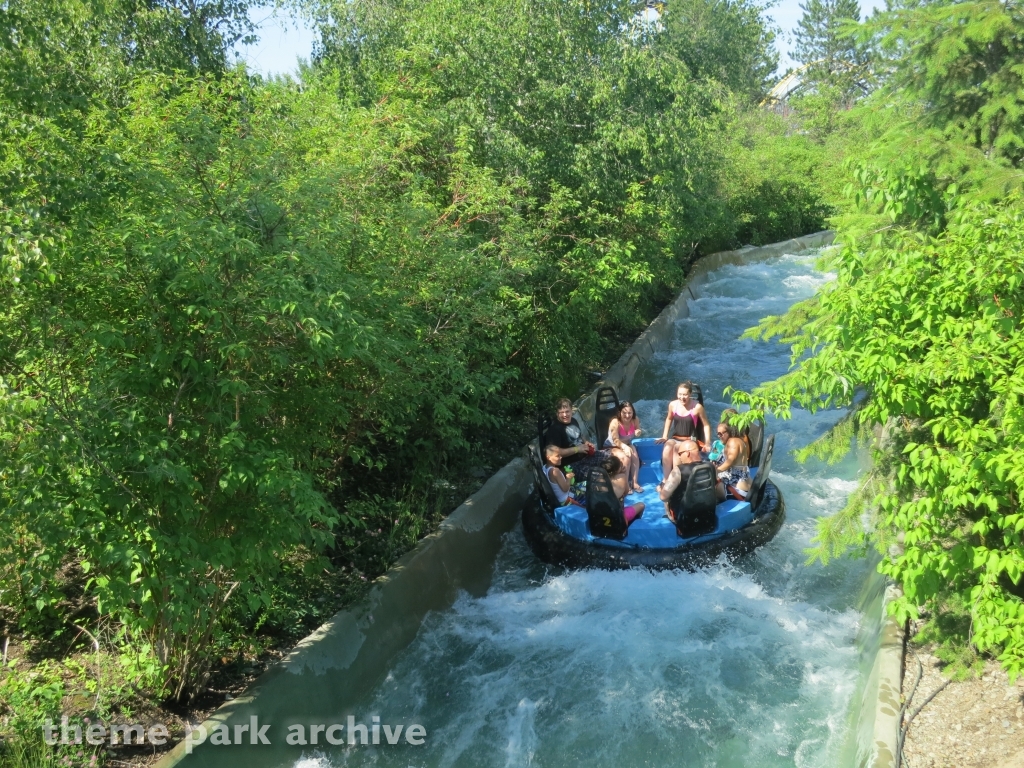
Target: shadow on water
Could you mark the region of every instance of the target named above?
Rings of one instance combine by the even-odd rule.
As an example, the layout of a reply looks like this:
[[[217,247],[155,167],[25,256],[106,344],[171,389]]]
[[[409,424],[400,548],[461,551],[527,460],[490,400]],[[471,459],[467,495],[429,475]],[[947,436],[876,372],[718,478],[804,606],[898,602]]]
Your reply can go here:
[[[773,477],[787,500],[787,523],[772,542],[746,557],[697,572],[566,572],[537,562],[517,529],[506,536],[489,593],[482,597],[461,596],[450,610],[428,615],[415,641],[395,658],[386,677],[361,708],[364,723],[377,714],[382,723],[423,723],[429,735],[424,746],[336,747],[324,752],[308,751],[295,765],[304,768],[335,766],[828,766],[850,764],[850,709],[863,683],[866,652],[858,647],[858,633],[870,635],[878,619],[863,613],[865,586],[873,583],[874,562],[847,558],[823,567],[805,563],[818,518],[841,508],[867,458],[857,452],[836,466],[796,463],[790,451],[820,435],[842,415],[836,411],[814,415],[796,410],[792,420],[768,424],[778,437]],[[637,372],[632,391],[646,433],[660,433],[667,403],[683,378],[700,382],[712,420],[727,406],[723,387],[750,388],[789,369],[788,348],[739,338],[744,329],[806,297],[830,277],[815,271],[813,253],[739,266],[726,266],[710,275],[688,317],[677,324],[673,345]]]

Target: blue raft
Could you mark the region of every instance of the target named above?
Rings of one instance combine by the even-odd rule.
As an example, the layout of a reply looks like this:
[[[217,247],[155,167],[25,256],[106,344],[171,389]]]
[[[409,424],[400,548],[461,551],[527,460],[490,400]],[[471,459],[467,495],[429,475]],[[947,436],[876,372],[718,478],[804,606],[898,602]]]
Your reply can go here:
[[[627,495],[625,505],[643,502],[646,506],[643,516],[629,526],[626,536],[620,540],[596,537],[591,534],[587,511],[584,507],[544,505],[551,496],[542,469],[538,468],[538,454],[533,455],[540,498],[536,504],[529,504],[523,514],[524,534],[536,554],[547,562],[568,567],[596,567],[610,569],[641,567],[656,569],[677,568],[693,569],[717,560],[722,554],[733,556],[746,552],[770,540],[784,522],[785,506],[781,493],[769,479],[774,440],[772,435],[759,453],[761,462],[750,471],[754,481],[749,501],[727,500],[716,505],[716,526],[713,532],[690,538],[680,537],[654,487],[664,479],[661,464],[662,446],[650,438],[636,439],[633,443],[643,461],[638,478],[644,492]]]

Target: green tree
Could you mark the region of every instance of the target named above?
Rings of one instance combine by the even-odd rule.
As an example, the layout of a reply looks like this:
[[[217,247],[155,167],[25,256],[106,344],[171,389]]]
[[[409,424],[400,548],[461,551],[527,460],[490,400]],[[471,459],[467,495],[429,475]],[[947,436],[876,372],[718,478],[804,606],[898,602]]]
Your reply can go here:
[[[1016,4],[985,0],[978,2],[943,2],[913,3],[882,15],[866,30],[881,40],[881,50],[889,57],[885,64],[891,92],[901,93],[904,100],[927,106],[914,116],[919,127],[933,131],[934,143],[951,141],[976,151],[981,157],[1018,168],[1024,160],[1024,90],[1021,62],[1024,57],[1024,12]]]
[[[856,37],[851,26],[860,21],[860,8],[857,0],[808,0],[806,4],[800,6],[804,13],[794,34],[796,43],[793,58],[806,66],[801,76],[804,92],[810,92],[811,97],[803,110],[816,113],[848,107],[854,99],[867,93],[870,88],[870,74],[868,49],[864,42]]]
[[[774,46],[776,31],[765,14],[765,6],[751,0],[678,0],[665,5],[663,20],[664,30],[658,41],[686,64],[695,79],[714,79],[734,93],[753,103],[759,102],[770,88],[770,79],[778,66],[778,54]]]
[[[209,72],[224,70],[231,45],[254,34],[247,10],[260,4],[261,0],[200,0],[196,2],[119,0],[88,2],[81,0],[11,0],[0,8],[0,86],[11,103],[35,114],[53,114],[66,107],[82,107],[91,99],[117,100],[119,91],[138,70]]]
[[[773,112],[758,109],[740,113],[729,126],[727,134],[733,143],[728,152],[731,162],[723,185],[738,224],[737,238],[740,243],[760,245],[784,240],[797,234],[824,229],[828,218],[833,212],[822,196],[820,189],[825,148],[805,133],[787,133],[789,126],[787,119]]]
[[[341,83],[353,83],[353,97],[363,104],[399,97],[423,99],[446,125],[460,125],[459,146],[503,183],[522,190],[519,210],[531,239],[530,284],[518,286],[523,307],[546,307],[524,320],[524,335],[515,339],[517,357],[524,360],[521,397],[546,399],[571,386],[567,370],[577,371],[576,361],[601,357],[604,334],[619,334],[640,324],[637,308],[652,308],[681,276],[681,266],[691,257],[695,242],[729,242],[731,217],[715,189],[724,158],[710,140],[727,108],[728,93],[721,84],[700,85],[677,57],[636,32],[636,4],[627,1],[522,3],[516,0],[482,4],[459,0],[392,4],[386,14],[378,3],[340,3],[335,27],[325,30],[321,66],[339,71]],[[628,301],[607,301],[613,291]],[[458,192],[439,187],[449,199]]]
[[[916,615],[922,604],[938,609],[949,595],[955,594],[973,609],[973,642],[979,649],[995,651],[1013,676],[1024,672],[1024,604],[1014,590],[1024,574],[1024,518],[1018,505],[1024,483],[1020,370],[1022,346],[1020,275],[1024,221],[1019,198],[997,206],[969,205],[951,217],[950,226],[932,242],[907,231],[875,244],[851,241],[829,262],[839,275],[832,285],[782,318],[765,320],[756,333],[765,337],[778,336],[793,345],[794,370],[737,400],[786,416],[794,403],[811,410],[830,407],[853,408],[850,423],[863,429],[886,428],[873,469],[846,509],[820,526],[818,556],[826,559],[862,539],[861,517],[866,501],[874,514],[871,533],[886,553],[881,569],[904,587],[895,609],[901,616]],[[826,454],[834,451],[831,435],[819,443]],[[885,547],[899,540],[899,550]],[[846,430],[845,449],[853,432]]]
[[[130,65],[166,72],[177,70],[209,72],[225,69],[232,46],[241,41],[253,42],[256,38],[256,30],[249,16],[250,9],[269,4],[269,0],[130,0],[122,0],[113,10],[119,24],[122,45]]]
[[[861,142],[848,148],[849,198],[839,237],[842,247],[825,259],[838,278],[783,317],[765,319],[753,335],[781,338],[793,346],[791,373],[735,398],[757,411],[788,415],[792,408],[849,408],[848,417],[803,455],[834,459],[845,451],[856,434],[873,441],[875,464],[844,511],[821,522],[814,556],[826,559],[871,540],[882,554],[881,570],[902,585],[903,597],[892,607],[901,617],[917,615],[924,608],[940,614],[948,604],[969,606],[974,646],[997,656],[1013,677],[1024,672],[1024,526],[1019,505],[1024,478],[1020,457],[1021,383],[1021,239],[1024,235],[1024,206],[1020,193],[1017,74],[1024,60],[1017,44],[1015,10],[992,3],[925,3],[895,9],[869,22],[862,36],[882,40],[884,80],[880,89],[849,113],[861,128]]]
[[[497,301],[505,269],[483,267],[479,241],[468,245],[446,220],[495,213],[502,194],[457,157],[451,168],[472,190],[454,207],[437,208],[417,196],[416,178],[399,150],[430,122],[410,104],[339,120],[331,91],[257,87],[238,73],[196,78],[157,76],[140,80],[122,111],[90,115],[92,144],[50,141],[37,153],[69,177],[92,179],[100,194],[63,200],[60,220],[44,209],[29,216],[4,207],[13,235],[5,239],[1,351],[3,466],[35,468],[0,475],[0,493],[11,510],[5,548],[17,554],[12,578],[27,605],[43,609],[59,598],[56,576],[69,550],[91,578],[87,586],[100,608],[149,640],[165,669],[171,693],[184,699],[203,689],[220,621],[230,599],[242,599],[258,611],[284,556],[298,546],[315,553],[334,543],[334,528],[355,532],[363,526],[346,503],[329,504],[355,485],[353,468],[391,459],[391,475],[411,482],[466,444],[466,430],[494,427],[499,413],[497,392],[509,377],[504,332],[513,317]],[[429,258],[409,258],[428,242]],[[35,135],[24,149],[41,146]]]

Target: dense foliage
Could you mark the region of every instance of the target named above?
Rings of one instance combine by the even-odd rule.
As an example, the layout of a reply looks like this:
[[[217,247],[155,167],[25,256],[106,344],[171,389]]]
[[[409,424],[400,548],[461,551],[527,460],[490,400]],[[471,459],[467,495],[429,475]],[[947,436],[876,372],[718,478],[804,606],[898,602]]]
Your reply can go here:
[[[1022,303],[1024,204],[1021,197],[1021,93],[1018,76],[1024,62],[1018,41],[1024,28],[1017,8],[996,2],[914,3],[896,8],[868,23],[859,36],[880,41],[877,76],[884,86],[843,120],[856,124],[859,143],[844,146],[849,180],[840,236],[842,247],[824,260],[838,279],[781,318],[769,318],[753,333],[793,343],[793,369],[787,375],[736,398],[757,410],[787,415],[794,403],[812,409],[839,406],[851,409],[848,418],[806,453],[832,459],[847,451],[853,437],[876,434],[874,467],[841,515],[821,521],[816,556],[827,559],[870,538],[883,554],[881,568],[904,588],[893,608],[899,615],[940,614],[950,606],[968,607],[972,642],[978,650],[995,653],[1012,676],[1024,673],[1024,521],[1019,504],[1024,482],[1021,447],[1022,395]],[[866,531],[861,522],[865,508],[870,512]]]
[[[809,303],[796,307],[789,318],[764,325],[765,335],[781,334],[794,345],[794,354],[815,353],[785,377],[759,390],[753,404],[785,415],[793,402],[810,409],[852,405],[857,425],[886,425],[887,431],[864,493],[841,515],[823,524],[824,557],[860,539],[863,500],[876,504],[880,541],[902,545],[881,566],[904,586],[899,609],[908,613],[951,592],[965,594],[974,608],[974,643],[982,650],[999,649],[1008,670],[1020,673],[1024,659],[1024,605],[1009,589],[1024,574],[1023,517],[1017,503],[1024,478],[1021,432],[1023,383],[1021,379],[1022,331],[1020,321],[1024,213],[1015,199],[997,207],[982,204],[958,211],[940,237],[923,240],[907,232],[872,245],[851,238],[830,261],[838,274],[835,283]],[[844,433],[849,447],[850,424]]]
[[[515,451],[536,408],[579,390],[589,369],[601,369],[676,290],[695,254],[752,239],[777,239],[820,228],[826,209],[797,173],[779,180],[760,162],[781,139],[742,115],[771,67],[770,36],[755,5],[691,2],[703,20],[699,52],[644,21],[631,2],[355,2],[324,8],[319,56],[300,82],[264,80],[225,66],[227,44],[245,32],[244,4],[21,2],[4,3],[0,75],[0,481],[0,597],[4,620],[35,636],[83,637],[73,626],[115,626],[121,641],[152,654],[157,689],[184,700],[203,690],[227,626],[237,635],[287,621],[286,640],[324,616],[312,609],[297,621],[279,602],[340,568],[379,573],[468,487],[460,481],[475,462],[495,462]],[[723,54],[736,39],[757,43],[742,64]]]
[[[725,86],[733,93],[754,102],[760,101],[771,87],[774,74],[778,64],[778,54],[775,48],[776,30],[765,23],[762,7],[756,4],[731,0],[676,0],[663,6],[665,12],[659,21],[664,30],[658,37],[658,45],[666,48],[683,63],[696,79],[712,80]]]
[[[857,0],[810,0],[801,7],[804,11],[794,35],[795,43],[793,58],[805,66],[804,79],[816,86],[837,89],[846,100],[868,89],[864,81],[868,75],[868,48],[850,30],[860,19],[860,7]]]

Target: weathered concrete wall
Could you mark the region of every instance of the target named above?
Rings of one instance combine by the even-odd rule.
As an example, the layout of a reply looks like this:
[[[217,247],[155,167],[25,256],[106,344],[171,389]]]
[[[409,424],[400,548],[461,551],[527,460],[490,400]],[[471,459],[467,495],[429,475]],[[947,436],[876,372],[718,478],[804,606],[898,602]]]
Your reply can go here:
[[[897,768],[897,745],[901,716],[903,667],[905,646],[904,626],[885,613],[885,607],[898,593],[897,588],[891,584],[886,590],[882,608],[883,612],[877,653],[865,688],[860,714],[862,723],[861,732],[870,735],[859,744],[857,768]]]
[[[846,740],[835,764],[854,768],[896,768],[897,739],[900,725],[901,689],[903,671],[904,627],[887,614],[886,606],[898,592],[886,577],[875,571],[864,585],[858,603],[861,619],[856,644],[859,655],[860,678],[852,698]]]
[[[283,743],[288,726],[294,723],[343,723],[348,714],[365,723],[365,714],[352,709],[385,674],[389,660],[413,640],[426,613],[450,606],[461,589],[478,596],[486,593],[502,535],[513,528],[532,489],[532,474],[525,458],[517,458],[500,470],[475,494],[451,514],[436,533],[426,538],[376,582],[364,604],[342,611],[304,640],[280,663],[268,670],[244,695],[223,705],[203,726],[208,732],[218,725],[249,725],[250,717],[258,716],[260,726],[270,723],[270,746],[216,746],[202,743],[188,756],[181,742],[158,763],[156,768],[171,768],[181,763],[187,768],[242,766],[249,768],[289,765],[299,756],[298,750]],[[636,368],[670,343],[677,319],[688,316],[688,299],[697,297],[708,273],[726,264],[738,264],[830,244],[833,232],[823,232],[760,248],[751,247],[710,255],[696,263],[680,296],[668,306],[604,376],[598,386],[612,385],[627,399]],[[594,393],[577,403],[581,424],[593,424]]]

